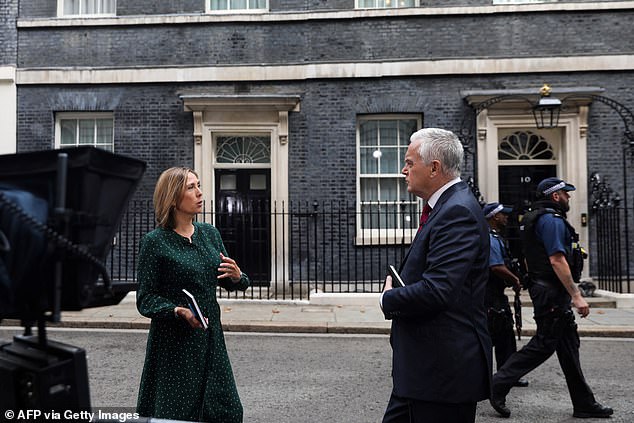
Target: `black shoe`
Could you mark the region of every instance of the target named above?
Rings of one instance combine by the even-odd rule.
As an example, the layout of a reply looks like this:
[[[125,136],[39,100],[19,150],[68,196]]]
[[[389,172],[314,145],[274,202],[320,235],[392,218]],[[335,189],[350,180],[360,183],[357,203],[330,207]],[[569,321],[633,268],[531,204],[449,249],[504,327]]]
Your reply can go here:
[[[529,382],[525,379],[524,378],[520,378],[520,379],[512,385],[515,387],[527,387],[529,386]]]
[[[606,418],[610,417],[613,413],[613,409],[609,407],[604,406],[596,402],[588,408],[584,409],[575,409],[572,416],[579,418]]]
[[[490,400],[491,405],[502,417],[507,418],[511,416],[511,412],[505,403],[505,396],[497,396],[492,394]]]

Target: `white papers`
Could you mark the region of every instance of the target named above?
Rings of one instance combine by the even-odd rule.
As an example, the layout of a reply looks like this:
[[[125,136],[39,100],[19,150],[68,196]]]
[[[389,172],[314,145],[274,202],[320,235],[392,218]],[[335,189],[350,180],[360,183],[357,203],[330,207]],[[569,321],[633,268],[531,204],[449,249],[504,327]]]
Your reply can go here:
[[[402,279],[393,265],[389,265],[389,270],[392,277],[392,283],[393,287],[397,288],[398,287],[404,287],[405,285],[404,281]]]
[[[194,296],[190,292],[185,289],[182,289],[186,296],[187,297],[188,305],[190,309],[194,315],[202,324],[205,331],[208,327],[207,321],[204,316]]]

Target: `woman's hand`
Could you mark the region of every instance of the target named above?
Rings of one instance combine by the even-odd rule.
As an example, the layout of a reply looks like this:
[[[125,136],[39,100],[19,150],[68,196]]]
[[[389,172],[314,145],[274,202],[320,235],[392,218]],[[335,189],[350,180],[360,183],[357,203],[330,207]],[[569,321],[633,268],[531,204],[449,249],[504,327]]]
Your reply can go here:
[[[177,317],[184,320],[193,328],[203,328],[202,324],[195,316],[189,308],[181,307],[175,307],[174,311]],[[208,324],[208,318],[204,317],[207,322]]]
[[[232,283],[237,283],[240,281],[242,272],[235,261],[229,257],[225,256],[221,253],[220,254],[221,260],[220,267],[217,269],[220,274],[218,275],[218,279],[225,278],[231,278]]]

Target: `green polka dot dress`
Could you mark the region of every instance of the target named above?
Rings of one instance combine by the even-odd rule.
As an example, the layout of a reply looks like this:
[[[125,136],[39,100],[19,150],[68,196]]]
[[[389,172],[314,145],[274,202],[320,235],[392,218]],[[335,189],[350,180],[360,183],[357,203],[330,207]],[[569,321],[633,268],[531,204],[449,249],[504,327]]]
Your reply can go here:
[[[220,319],[220,310],[215,294],[218,283],[227,290],[244,290],[250,285],[247,276],[243,275],[239,283],[234,283],[227,279],[217,279],[221,252],[227,256],[219,231],[209,224],[195,222],[192,242],[169,229],[158,228],[143,237],[140,248],[138,274],[137,308],[141,314],[152,319],[148,337],[145,362],[140,384],[137,412],[142,416],[179,420],[230,423],[242,422],[243,412],[226,349]],[[185,320],[175,318],[173,309],[177,306],[186,306],[183,287],[194,295],[209,323],[207,331],[191,328]]]

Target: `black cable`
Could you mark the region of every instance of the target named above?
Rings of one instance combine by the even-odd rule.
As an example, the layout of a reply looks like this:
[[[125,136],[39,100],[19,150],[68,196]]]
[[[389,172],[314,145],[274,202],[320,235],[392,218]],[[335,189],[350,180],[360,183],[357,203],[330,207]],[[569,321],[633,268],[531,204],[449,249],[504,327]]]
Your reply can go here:
[[[47,226],[38,221],[26,213],[22,208],[6,197],[4,193],[0,192],[0,206],[5,205],[8,210],[16,214],[20,220],[32,226],[36,229],[44,234],[54,245],[67,251],[71,254],[90,263],[99,270],[104,282],[107,292],[112,293],[112,287],[111,280],[106,267],[103,262],[94,256],[83,247],[76,244]]]

